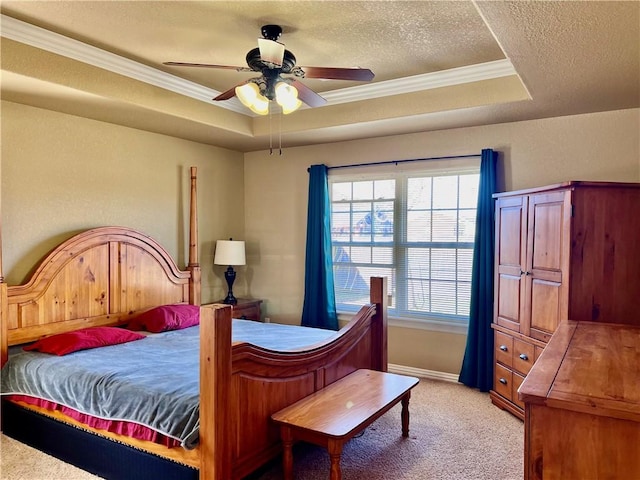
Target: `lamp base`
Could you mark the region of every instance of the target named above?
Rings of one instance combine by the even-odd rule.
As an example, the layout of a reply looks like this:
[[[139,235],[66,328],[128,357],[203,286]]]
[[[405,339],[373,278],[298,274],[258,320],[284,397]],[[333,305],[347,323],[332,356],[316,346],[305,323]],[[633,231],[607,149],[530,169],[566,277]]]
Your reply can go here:
[[[233,294],[232,287],[235,280],[236,274],[232,266],[228,266],[227,270],[225,272],[225,277],[228,287],[228,293],[226,297],[223,301],[224,304],[235,305],[237,304],[237,299]]]
[[[227,297],[222,301],[224,304],[235,305],[237,304],[237,299],[230,291],[227,295]]]

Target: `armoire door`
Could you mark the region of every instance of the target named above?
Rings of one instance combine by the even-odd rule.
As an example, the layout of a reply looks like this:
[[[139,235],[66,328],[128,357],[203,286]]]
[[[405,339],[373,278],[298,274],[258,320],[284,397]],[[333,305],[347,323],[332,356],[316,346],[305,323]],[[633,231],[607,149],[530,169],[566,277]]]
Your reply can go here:
[[[568,282],[571,224],[571,190],[529,195],[527,222],[528,225],[526,265],[524,271],[525,308],[522,323],[529,327],[529,331],[522,332],[541,341],[548,341],[560,321],[568,317]]]
[[[526,221],[527,209],[527,196],[499,198],[496,203],[496,248],[495,263],[496,273],[494,317],[497,324],[515,331],[522,331],[522,318],[524,307],[524,286],[522,281],[526,257],[526,243],[527,225]]]

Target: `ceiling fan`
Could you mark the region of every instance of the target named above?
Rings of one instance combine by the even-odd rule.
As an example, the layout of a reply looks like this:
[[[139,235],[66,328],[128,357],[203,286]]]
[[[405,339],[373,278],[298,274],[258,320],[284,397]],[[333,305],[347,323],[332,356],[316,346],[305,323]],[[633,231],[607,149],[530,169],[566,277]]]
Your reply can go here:
[[[375,77],[371,70],[363,68],[319,67],[296,66],[296,57],[281,43],[277,41],[283,32],[279,25],[265,25],[261,27],[262,38],[258,39],[258,47],[249,51],[246,56],[247,67],[209,64],[176,62],[164,62],[164,65],[226,69],[231,69],[241,72],[260,72],[261,76],[252,78],[233,87],[214,98],[215,101],[223,101],[237,96],[240,101],[256,113],[263,114],[269,113],[269,101],[274,100],[281,105],[283,113],[289,113],[297,109],[303,102],[311,107],[317,107],[326,104],[325,99],[297,79],[308,78],[365,81],[370,81]],[[282,75],[291,75],[294,77],[286,77]]]

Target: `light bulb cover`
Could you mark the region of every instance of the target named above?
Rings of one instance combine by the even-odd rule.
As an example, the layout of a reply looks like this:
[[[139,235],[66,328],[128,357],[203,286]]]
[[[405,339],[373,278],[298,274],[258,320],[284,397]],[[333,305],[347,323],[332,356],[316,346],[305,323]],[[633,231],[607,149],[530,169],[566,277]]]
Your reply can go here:
[[[269,100],[265,97],[259,94],[258,96],[249,107],[254,113],[261,115],[267,115],[269,112]]]
[[[276,102],[282,107],[283,114],[288,114],[298,109],[303,104],[298,98],[298,92],[296,88],[288,83],[281,81],[275,87]]]
[[[259,94],[259,86],[252,82],[249,82],[235,88],[236,95],[242,104],[250,108],[256,98]]]
[[[253,82],[249,82],[236,88],[235,91],[236,95],[243,105],[247,107],[252,111],[260,115],[266,115],[269,111],[269,100],[262,94],[259,86]]]

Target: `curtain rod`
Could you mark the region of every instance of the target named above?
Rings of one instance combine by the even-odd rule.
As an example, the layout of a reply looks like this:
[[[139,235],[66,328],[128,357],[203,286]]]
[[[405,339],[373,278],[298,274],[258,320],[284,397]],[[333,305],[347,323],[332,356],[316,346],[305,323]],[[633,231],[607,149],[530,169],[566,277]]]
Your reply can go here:
[[[434,157],[413,159],[397,160],[390,161],[374,162],[354,164],[334,166],[328,166],[327,169],[329,170],[334,169],[359,167],[375,165],[396,164],[421,161],[437,160],[454,159],[466,158],[481,157],[481,154],[471,154],[469,155],[446,156],[438,157]]]

